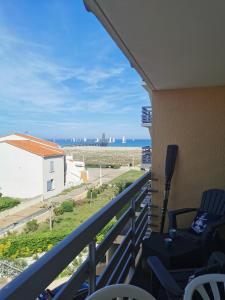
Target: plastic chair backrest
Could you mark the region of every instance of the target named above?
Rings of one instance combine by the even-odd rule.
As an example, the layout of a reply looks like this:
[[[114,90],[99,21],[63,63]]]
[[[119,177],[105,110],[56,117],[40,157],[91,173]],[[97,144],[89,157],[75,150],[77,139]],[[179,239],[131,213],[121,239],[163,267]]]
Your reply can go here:
[[[202,197],[200,210],[207,212],[211,214],[219,216],[223,216],[225,213],[225,191],[220,189],[211,189],[204,192],[203,193]]]
[[[223,283],[223,290],[225,287],[225,275],[223,274],[206,274],[208,275],[203,275],[195,278],[186,286],[183,300],[191,300],[195,291],[197,291],[201,296],[203,300],[212,300],[212,298],[210,298],[204,285],[209,284],[213,296],[215,300],[223,300],[223,298],[221,298],[220,291],[218,287],[218,283]]]
[[[156,300],[153,296],[144,290],[138,287],[132,285],[126,284],[117,284],[113,285],[110,285],[103,288],[97,291],[88,297],[87,298],[86,300],[111,300],[117,297],[126,297],[130,299],[143,300]]]

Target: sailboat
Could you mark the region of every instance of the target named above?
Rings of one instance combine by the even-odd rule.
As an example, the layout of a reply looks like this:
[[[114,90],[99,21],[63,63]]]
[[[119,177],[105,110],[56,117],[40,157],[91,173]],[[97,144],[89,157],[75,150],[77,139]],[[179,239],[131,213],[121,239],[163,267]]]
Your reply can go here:
[[[99,142],[99,138],[96,138],[95,142],[98,143]]]
[[[123,144],[126,143],[126,139],[124,135],[122,138],[122,142]]]
[[[112,139],[113,138],[109,137],[109,143],[112,143]]]
[[[84,144],[87,140],[86,137],[83,138]]]
[[[115,137],[112,138],[112,143],[115,143]]]

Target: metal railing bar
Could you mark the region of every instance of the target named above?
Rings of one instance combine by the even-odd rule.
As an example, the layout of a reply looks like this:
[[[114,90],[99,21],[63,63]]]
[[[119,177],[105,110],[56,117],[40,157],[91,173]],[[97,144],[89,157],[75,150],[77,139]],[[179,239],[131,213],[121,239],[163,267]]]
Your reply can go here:
[[[98,247],[97,246],[96,253],[96,263],[97,263],[101,260],[103,256],[112,244],[116,237],[119,235],[121,231],[127,223],[130,218],[131,214],[131,208],[129,208],[122,216],[119,220],[112,228],[107,234],[104,239]]]
[[[142,213],[139,218],[138,223],[136,227],[135,236],[136,237],[138,236],[140,232],[140,228],[142,228],[146,219],[148,218],[148,207],[145,207],[142,211]]]
[[[121,257],[108,280],[106,285],[110,285],[115,283],[116,282],[118,278],[121,273],[121,271],[125,265],[127,261],[129,256],[131,256],[132,243],[130,241],[128,245],[128,246],[124,252],[123,253]]]
[[[139,250],[139,248],[145,234],[147,227],[148,223],[147,225],[147,221],[143,228],[140,235],[136,241],[135,247],[135,251],[136,255]]]
[[[129,201],[132,195],[133,195],[150,179],[151,175],[150,173],[146,173],[113,199],[106,205],[76,229],[58,244],[8,284],[0,290],[0,299],[14,300],[21,299],[28,297],[31,299],[34,298],[46,288],[61,272],[81,251],[91,240]]]
[[[138,227],[137,229],[136,227],[136,231],[135,234],[136,240],[138,239],[139,235],[141,235],[142,230],[145,225],[146,224],[148,220],[148,217],[147,210],[143,217]]]
[[[87,259],[77,270],[66,283],[64,286],[57,294],[53,299],[56,300],[60,300],[69,299],[67,300],[73,299],[74,296],[81,286],[83,282],[87,279],[88,276],[89,262]]]
[[[98,280],[97,285],[97,289],[98,289],[105,285],[110,275],[113,271],[121,256],[121,253],[123,253],[130,241],[131,233],[131,229],[130,229],[125,237],[122,242],[116,250],[108,264]]]
[[[142,218],[142,219],[139,224],[137,228],[136,226],[135,237],[137,239],[141,231],[141,230],[147,221],[148,219],[148,212],[147,209],[145,213]]]
[[[141,192],[137,197],[135,203],[135,208],[138,208],[146,196],[148,191],[148,189],[146,186],[145,189],[142,191]]]
[[[96,285],[96,243],[94,238],[89,244],[89,294],[91,294],[95,291]]]
[[[118,278],[116,282],[117,284],[122,283],[124,283],[124,281],[128,274],[128,272],[130,268],[132,260],[132,256],[130,255],[126,263],[121,272],[121,273]]]
[[[131,239],[132,247],[131,251],[132,259],[132,265],[134,269],[135,266],[135,239],[136,223],[135,225],[136,217],[135,213],[136,207],[136,202],[134,198],[131,201],[132,210],[131,225]]]
[[[136,227],[137,229],[146,212],[148,212],[148,206],[146,203],[145,205],[140,212],[140,213],[136,219]]]

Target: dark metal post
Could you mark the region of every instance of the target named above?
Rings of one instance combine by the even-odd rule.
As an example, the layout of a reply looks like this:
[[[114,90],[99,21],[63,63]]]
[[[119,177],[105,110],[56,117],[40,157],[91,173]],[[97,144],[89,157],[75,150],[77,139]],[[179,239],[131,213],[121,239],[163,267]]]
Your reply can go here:
[[[132,250],[131,248],[132,261],[131,265],[134,270],[135,266],[135,228],[136,230],[135,221],[135,198],[133,197],[131,201],[132,212],[131,219],[131,236]]]
[[[96,242],[94,238],[89,244],[89,294],[91,294],[95,291],[96,287]]]
[[[147,201],[148,205],[148,221],[147,219],[148,226],[147,228],[145,237],[148,238],[150,237],[151,233],[151,203],[152,199],[151,188],[151,181],[149,180],[147,187],[147,191],[148,203]]]

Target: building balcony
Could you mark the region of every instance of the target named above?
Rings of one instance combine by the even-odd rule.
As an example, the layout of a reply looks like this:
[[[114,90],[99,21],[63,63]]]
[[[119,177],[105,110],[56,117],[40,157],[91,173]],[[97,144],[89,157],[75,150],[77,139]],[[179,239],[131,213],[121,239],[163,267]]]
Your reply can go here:
[[[142,126],[145,127],[151,127],[152,125],[152,107],[150,106],[143,106],[142,109]]]
[[[152,158],[151,147],[149,146],[144,146],[146,147],[142,147],[142,153],[141,168],[145,170],[149,170],[151,166]]]
[[[55,279],[86,246],[89,250],[87,259],[81,264],[77,270],[64,285],[53,299],[84,299],[89,294],[106,285],[118,283],[123,283],[127,278],[132,276],[136,267],[140,250],[140,246],[144,236],[148,235],[151,222],[151,195],[153,191],[151,188],[151,173],[147,172],[121,193],[114,198],[104,207],[82,224],[63,240],[7,285],[0,292],[0,298],[5,300],[14,299],[34,299],[50,285]],[[96,244],[96,235],[114,218],[116,218],[116,222],[100,244]],[[96,276],[96,271],[99,265],[110,249],[110,257],[105,264],[105,268]],[[81,285],[88,280],[88,288],[81,290]]]

